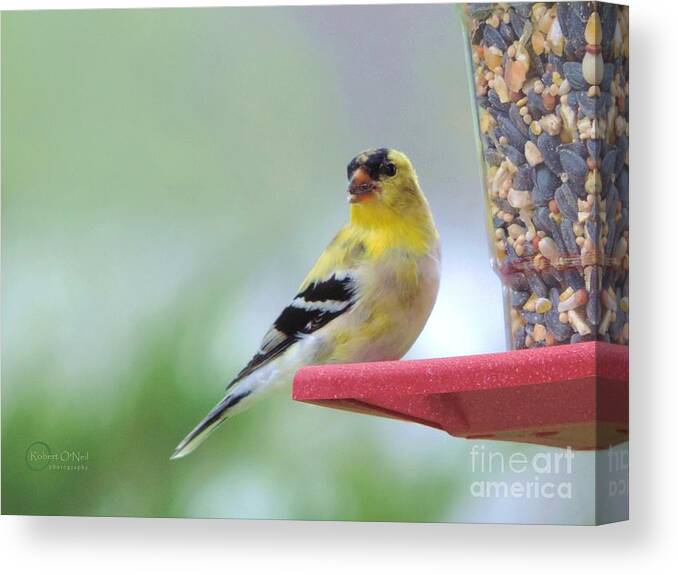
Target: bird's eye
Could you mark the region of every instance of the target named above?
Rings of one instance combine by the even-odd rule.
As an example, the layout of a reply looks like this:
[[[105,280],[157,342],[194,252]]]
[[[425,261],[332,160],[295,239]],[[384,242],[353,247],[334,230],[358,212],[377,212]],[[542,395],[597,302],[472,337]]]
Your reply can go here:
[[[397,170],[395,164],[391,163],[386,163],[382,168],[382,173],[387,176],[390,177],[395,175]]]

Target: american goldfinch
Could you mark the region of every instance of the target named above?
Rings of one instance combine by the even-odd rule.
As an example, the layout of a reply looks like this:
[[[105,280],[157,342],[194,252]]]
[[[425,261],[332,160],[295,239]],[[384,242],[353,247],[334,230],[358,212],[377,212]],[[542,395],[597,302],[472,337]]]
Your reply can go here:
[[[337,234],[319,258],[299,288],[291,303],[285,307],[264,337],[255,355],[227,387],[225,396],[181,442],[172,455],[172,460],[190,453],[226,419],[248,408],[268,391],[290,383],[299,367],[314,364],[364,362],[400,359],[410,348],[422,330],[431,312],[438,292],[440,255],[438,235],[428,203],[420,188],[413,166],[404,154],[395,150],[382,148],[365,151],[354,158],[348,165],[350,220]]]

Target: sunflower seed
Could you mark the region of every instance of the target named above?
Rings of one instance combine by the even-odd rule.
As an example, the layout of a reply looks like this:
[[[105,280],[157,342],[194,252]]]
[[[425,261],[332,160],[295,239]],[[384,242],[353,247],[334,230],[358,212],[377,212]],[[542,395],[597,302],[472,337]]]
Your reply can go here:
[[[620,341],[624,324],[627,320],[626,314],[620,309],[618,309],[614,320],[610,326],[609,333],[613,341]],[[619,301],[621,298],[621,291],[617,289],[617,297]]]
[[[544,65],[540,57],[537,55],[532,46],[530,42],[526,46],[527,51],[530,56],[530,67],[528,71],[529,76],[533,77],[537,77],[541,76],[544,72]]]
[[[576,238],[573,229],[573,221],[565,217],[561,219],[560,227],[561,233],[564,242],[567,249],[568,254],[573,255],[579,255],[580,251],[578,246],[576,242]]]
[[[511,292],[511,306],[514,308],[522,307],[526,303],[530,296],[530,293],[526,291],[520,291],[512,288]]]
[[[616,148],[612,147],[606,153],[602,161],[601,166],[601,176],[604,183],[608,182],[614,170],[616,162],[617,154]]]
[[[562,168],[558,153],[559,138],[550,135],[543,132],[538,138],[537,145],[543,156],[546,164],[554,173],[558,175],[563,171]]]
[[[526,161],[525,157],[522,152],[518,149],[510,145],[502,146],[502,150],[507,159],[509,159],[514,166],[518,167],[523,165]]]
[[[515,174],[513,178],[513,188],[520,190],[531,190],[534,184],[533,181],[533,171],[531,167],[527,165],[522,165]]]
[[[470,15],[474,18],[481,20],[483,20],[490,16],[492,12],[492,6],[486,3],[476,2],[474,3],[468,3],[467,6]]]
[[[604,116],[604,112],[605,102],[599,97],[591,97],[585,92],[577,92],[577,99],[581,112],[587,117],[591,119]]]
[[[628,168],[624,167],[621,171],[616,183],[618,189],[621,202],[624,207],[627,208],[629,207],[629,179]]]
[[[615,167],[615,173],[618,178],[625,164],[625,157],[628,150],[628,138],[623,135],[618,138],[617,147],[617,155]]]
[[[549,194],[542,188],[536,184],[532,190],[531,194],[532,196],[532,202],[535,206],[539,207],[543,207],[547,206],[549,202],[553,199],[553,194]],[[544,225],[537,225],[538,228],[544,231],[548,231],[548,228],[544,229]]]
[[[600,157],[602,145],[602,140],[598,139],[586,139],[586,147],[589,154],[595,161]]]
[[[510,103],[502,103],[497,93],[493,88],[488,91],[488,100],[491,106],[498,114],[503,115],[507,114],[510,107]]]
[[[547,113],[547,111],[541,96],[532,90],[528,94],[528,101],[527,103],[528,111],[534,120],[539,120],[543,114]]]
[[[534,312],[530,312],[522,311],[521,316],[526,323],[535,324],[542,323],[544,322],[544,318],[543,314]]]
[[[509,266],[521,259],[517,255],[513,246],[511,243],[506,243],[506,257],[504,261]]]
[[[580,12],[573,4],[568,12],[566,27],[569,33],[566,44],[565,51],[568,58],[581,61],[584,55],[586,47],[586,41],[584,37],[585,27],[588,16],[585,18],[580,18]]]
[[[541,79],[542,81],[545,86],[549,88],[553,81],[552,71],[548,69],[542,74]]]
[[[525,24],[525,20],[516,10],[511,10],[509,15],[511,24],[513,28],[515,35],[519,38],[522,36]]]
[[[564,280],[566,285],[576,291],[585,288],[585,283],[584,279],[581,274],[577,269],[569,268],[564,271]]]
[[[611,56],[612,42],[614,36],[614,32],[617,22],[616,11],[614,5],[601,3],[597,6],[600,13],[602,39],[601,43],[605,59],[609,59]]]
[[[486,148],[484,152],[484,157],[487,164],[491,166],[499,166],[503,160],[503,156],[496,148],[492,147],[490,148]]]
[[[522,150],[528,138],[520,131],[508,117],[504,116],[499,116],[497,119],[498,124],[502,132],[506,137],[510,145],[517,149]],[[509,113],[510,115],[510,108]]]
[[[599,304],[600,297],[598,287],[598,271],[596,267],[593,267],[591,277],[591,287],[587,304],[586,313],[587,319],[591,325],[599,326],[601,319],[601,312]]]
[[[546,206],[551,199],[553,199],[556,190],[561,181],[544,165],[540,165],[535,168],[535,188],[533,191],[533,200],[536,206]]]
[[[549,267],[541,273],[543,281],[549,289],[554,287],[561,288],[562,278],[559,271],[555,268]]]
[[[608,268],[604,268],[604,271],[601,288],[603,290],[607,289],[615,283],[617,273],[615,269],[611,267],[606,267]]]
[[[559,157],[562,168],[567,173],[569,178],[573,180],[583,182],[586,177],[588,170],[585,160],[581,156],[569,149],[561,149],[559,153]]]
[[[548,63],[554,71],[558,72],[559,76],[563,76],[563,67],[564,63],[562,59],[558,56],[552,53],[548,54]]]
[[[608,91],[610,90],[613,78],[614,72],[614,65],[610,63],[604,64],[604,68],[602,80],[600,86],[601,90]]]
[[[582,74],[582,66],[581,62],[565,62],[563,65],[563,72],[565,77],[568,81],[573,90],[587,90],[589,86]]]
[[[529,17],[531,13],[532,5],[528,3],[516,3],[513,7],[516,12],[525,19]],[[487,6],[487,4],[484,5]]]
[[[518,211],[511,204],[508,198],[497,197],[494,200],[495,205],[505,212],[512,214],[514,217],[518,215]]]
[[[564,36],[567,37],[569,36],[568,24],[569,18],[569,6],[567,2],[556,2],[557,17],[561,27]]]
[[[606,221],[609,222],[614,219],[617,208],[618,196],[618,192],[616,187],[613,182],[609,182],[606,188],[607,189],[606,202]]]
[[[512,43],[516,39],[517,39],[511,26],[502,21],[499,27],[499,31],[501,35],[508,44]]]
[[[608,222],[608,229],[607,242],[605,245],[605,252],[606,256],[611,257],[614,250],[617,228],[616,222],[613,218],[612,220]]]
[[[484,41],[487,46],[494,46],[499,49],[503,52],[507,50],[507,46],[506,42],[498,30],[487,24],[484,29],[483,36]]]
[[[576,154],[585,160],[589,154],[585,143],[581,141],[578,141],[567,144],[562,144],[561,149],[569,150]]]
[[[484,29],[486,25],[485,23],[482,23],[473,31],[471,37],[471,41],[473,45],[479,45],[482,41]]]
[[[628,231],[629,227],[629,211],[627,207],[622,207],[621,212],[621,219],[619,225],[620,234],[624,232],[624,231]]]
[[[581,33],[582,37],[583,39],[585,32],[585,27],[593,11],[593,2],[577,1],[579,2],[572,2],[570,8],[570,14],[571,18],[570,22],[571,26],[574,20],[580,23],[581,27],[581,32],[580,32],[578,28],[574,29],[570,29],[570,32],[573,36]]]
[[[553,239],[557,246],[559,250],[563,253],[567,252],[567,249],[561,234],[559,226],[554,222],[552,220],[551,234]]]
[[[555,191],[555,199],[561,213],[567,218],[573,222],[578,220],[578,210],[577,199],[567,183],[565,183]]]
[[[539,275],[532,271],[524,273],[530,288],[538,297],[548,297],[548,291],[547,287]]]
[[[597,242],[600,236],[599,233],[600,228],[599,227],[599,223],[591,219],[586,221],[585,227],[587,237],[595,243]]]
[[[526,342],[525,344],[526,336],[526,331],[524,327],[520,327],[513,335],[513,342],[512,340],[513,349],[522,349],[526,347]]]
[[[580,199],[585,200],[587,197],[588,193],[586,190],[584,183],[576,180],[570,180],[567,182],[570,188],[576,196]]]
[[[552,229],[553,223],[549,216],[550,212],[547,207],[538,207],[535,212],[533,217],[533,221],[537,229],[549,233]],[[535,190],[537,187],[535,185]]]
[[[568,324],[564,324],[560,322],[559,315],[557,308],[560,301],[559,296],[559,292],[557,288],[552,288],[548,294],[552,304],[552,309],[545,314],[545,323],[547,328],[558,342],[562,342],[568,340],[573,332]]]

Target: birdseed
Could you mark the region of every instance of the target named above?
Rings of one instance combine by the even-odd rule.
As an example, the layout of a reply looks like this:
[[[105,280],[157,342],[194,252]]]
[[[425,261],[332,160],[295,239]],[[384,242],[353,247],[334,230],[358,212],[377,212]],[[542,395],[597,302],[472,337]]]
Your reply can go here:
[[[488,213],[492,228],[493,265],[503,280],[510,345],[513,349],[596,340],[625,344],[629,343],[629,175],[628,153],[629,111],[629,7],[594,2],[466,4],[463,15],[467,29],[482,153],[483,171]]]

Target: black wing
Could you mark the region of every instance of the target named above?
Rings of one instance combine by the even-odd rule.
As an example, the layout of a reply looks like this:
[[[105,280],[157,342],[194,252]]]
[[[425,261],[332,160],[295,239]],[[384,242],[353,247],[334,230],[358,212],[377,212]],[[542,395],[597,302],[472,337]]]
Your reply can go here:
[[[355,302],[355,285],[353,276],[347,272],[336,273],[324,280],[312,283],[296,295],[291,304],[286,307],[275,321],[263,339],[259,350],[245,367],[227,387],[227,389],[242,379],[280,355],[294,343],[304,336],[314,332],[349,310]]]

